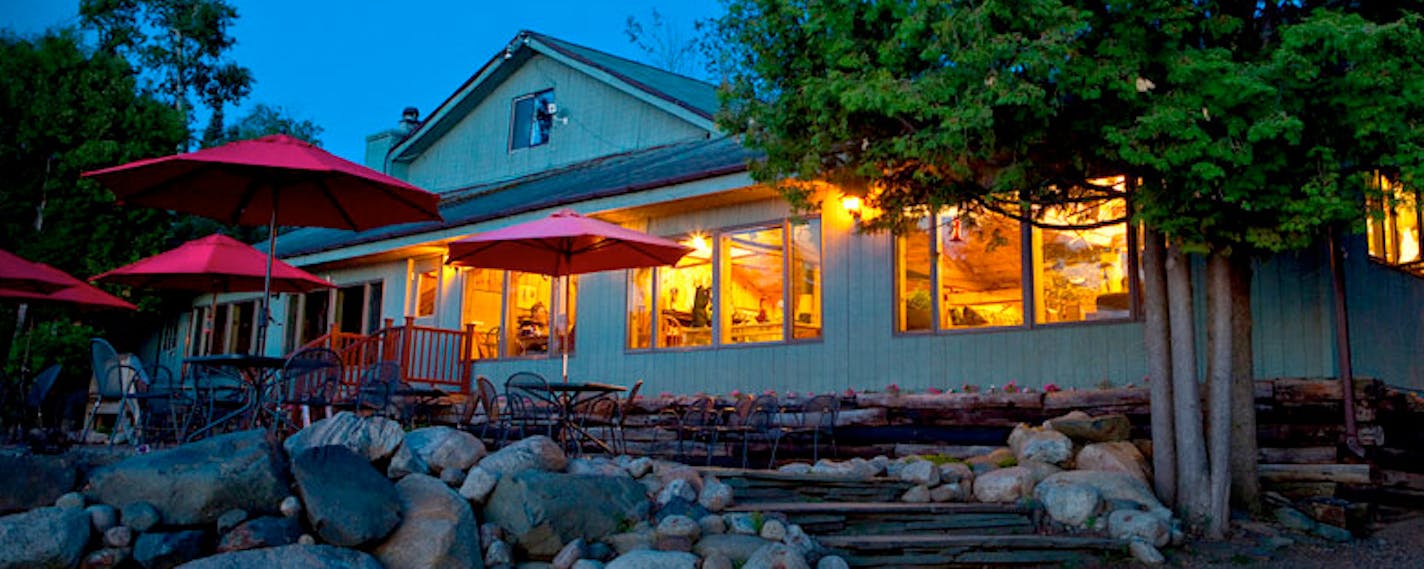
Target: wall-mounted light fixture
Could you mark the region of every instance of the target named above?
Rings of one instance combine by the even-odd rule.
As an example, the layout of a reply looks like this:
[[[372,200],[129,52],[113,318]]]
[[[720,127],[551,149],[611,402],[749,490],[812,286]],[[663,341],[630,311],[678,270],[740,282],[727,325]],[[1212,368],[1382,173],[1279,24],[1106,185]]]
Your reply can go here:
[[[860,222],[863,205],[863,199],[859,196],[846,194],[841,196],[840,201],[842,208],[854,218],[856,222]]]

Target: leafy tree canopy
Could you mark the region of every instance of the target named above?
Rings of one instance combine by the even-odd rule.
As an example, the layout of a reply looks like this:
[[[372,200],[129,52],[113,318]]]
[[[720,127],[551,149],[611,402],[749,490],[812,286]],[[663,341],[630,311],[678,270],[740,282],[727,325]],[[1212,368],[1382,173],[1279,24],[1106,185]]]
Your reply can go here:
[[[1026,0],[992,1],[732,0],[714,29],[735,70],[724,90],[720,125],[766,155],[752,170],[758,180],[779,185],[792,201],[805,205],[816,180],[868,183],[868,203],[882,214],[866,221],[868,229],[896,229],[925,205],[1020,215],[1030,206],[1121,195],[1091,180],[1120,174],[1139,182],[1135,215],[1187,246],[1276,251],[1306,246],[1327,225],[1361,219],[1366,172],[1381,168],[1415,184],[1423,167],[1424,31],[1419,2]]]

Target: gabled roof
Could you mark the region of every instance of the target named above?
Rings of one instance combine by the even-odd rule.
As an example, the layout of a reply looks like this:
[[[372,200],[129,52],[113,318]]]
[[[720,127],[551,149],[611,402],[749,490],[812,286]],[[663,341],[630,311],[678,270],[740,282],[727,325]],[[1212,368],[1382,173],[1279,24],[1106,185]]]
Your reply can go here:
[[[582,71],[592,77],[709,131],[716,130],[712,118],[718,108],[716,88],[710,84],[600,51],[530,31],[520,31],[506,48],[497,53],[449,97],[436,108],[420,126],[391,150],[391,156],[398,160],[411,159],[437,140],[480,103],[495,87],[538,53]]]
[[[277,257],[284,258],[473,224],[502,217],[595,199],[656,189],[662,187],[745,171],[748,160],[756,155],[743,147],[732,136],[678,143],[607,156],[511,180],[482,184],[446,192],[439,208],[445,222],[425,222],[390,226],[359,232],[317,228],[302,228],[279,235],[276,242]]]

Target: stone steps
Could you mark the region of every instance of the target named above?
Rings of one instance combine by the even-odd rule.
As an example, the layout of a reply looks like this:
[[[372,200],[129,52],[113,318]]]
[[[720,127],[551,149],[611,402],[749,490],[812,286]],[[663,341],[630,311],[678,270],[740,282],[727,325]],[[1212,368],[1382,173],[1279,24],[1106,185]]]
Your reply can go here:
[[[905,569],[957,567],[1014,566],[1061,566],[1067,564],[1086,564],[1101,559],[1105,553],[1125,553],[1128,546],[1125,541],[1104,538],[1086,537],[1030,535],[941,535],[917,533],[855,536],[816,536],[820,543],[842,557],[853,567],[889,567]]]
[[[918,504],[894,502],[888,503],[842,502],[759,502],[737,504],[730,510],[772,512],[786,515],[789,522],[800,525],[807,533],[817,537],[877,535],[912,535],[919,532],[935,535],[1030,534],[1035,532],[1034,509],[1016,505],[971,503],[940,503]]]

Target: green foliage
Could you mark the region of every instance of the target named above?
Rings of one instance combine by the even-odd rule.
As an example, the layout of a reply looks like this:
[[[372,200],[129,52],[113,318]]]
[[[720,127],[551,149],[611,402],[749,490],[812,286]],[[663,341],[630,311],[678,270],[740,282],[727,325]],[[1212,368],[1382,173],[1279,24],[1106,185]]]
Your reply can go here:
[[[997,466],[1000,468],[1010,468],[1018,465],[1018,460],[1014,457],[1006,457],[997,462]]]
[[[867,205],[882,212],[862,225],[869,230],[896,230],[929,207],[957,206],[969,214],[991,211],[1033,219],[1041,206],[1121,195],[1090,180],[1120,174],[1138,183],[1133,214],[1183,245],[1202,250],[1281,251],[1305,246],[1333,224],[1361,221],[1364,173],[1381,168],[1415,184],[1424,164],[1424,96],[1424,27],[1419,3],[1093,1],[1055,0],[978,1],[732,0],[714,30],[735,69],[724,89],[720,125],[766,155],[751,170],[757,180],[776,185],[797,205],[812,208],[818,181],[834,182],[850,193],[868,192]]]
[[[325,129],[306,119],[299,119],[289,114],[282,107],[258,103],[235,124],[226,126],[220,136],[205,138],[202,142],[202,147],[214,147],[231,142],[256,138],[271,134],[287,134],[317,145],[321,145],[320,136]]]
[[[89,370],[89,340],[99,335],[96,329],[80,323],[62,320],[53,320],[36,325],[34,329],[20,335],[10,348],[7,360],[7,374],[17,377],[31,377],[50,364],[61,364],[69,375],[75,375],[78,370]]]
[[[965,461],[959,458],[940,453],[929,455],[914,455],[907,457],[907,461],[913,462],[920,461],[925,461],[929,462],[937,467],[945,464],[956,463],[962,463]]]

